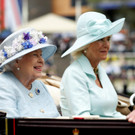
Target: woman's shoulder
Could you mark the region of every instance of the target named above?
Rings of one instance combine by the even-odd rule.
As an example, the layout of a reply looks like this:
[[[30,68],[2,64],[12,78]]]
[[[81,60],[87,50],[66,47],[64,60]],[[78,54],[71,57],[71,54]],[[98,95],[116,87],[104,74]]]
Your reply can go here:
[[[1,72],[0,74],[0,78],[2,78],[6,76],[7,75],[6,72]]]
[[[66,69],[65,72],[80,72],[81,71],[81,67],[79,63],[77,62],[79,61],[75,61],[69,65]]]
[[[33,86],[38,88],[40,89],[43,89],[47,91],[47,87],[46,86],[43,82],[43,81],[36,79],[38,80],[36,80],[31,84],[35,85]]]
[[[6,80],[10,81],[8,80],[12,80],[12,76],[10,72],[2,72],[4,73],[0,73],[0,82],[5,82]]]
[[[36,79],[33,83],[33,85],[45,86],[45,85],[42,81],[37,79],[37,81]]]
[[[13,76],[9,73],[5,72],[6,73],[1,73],[0,76],[0,91],[4,92],[13,93],[14,93],[14,89],[15,91],[17,84],[16,86],[16,81]]]
[[[85,78],[85,76],[86,76],[81,67],[78,61],[75,61],[68,67],[67,68],[64,72],[63,77],[62,75],[62,80],[64,77],[67,81],[67,79],[73,80],[70,78],[83,78],[81,77]]]

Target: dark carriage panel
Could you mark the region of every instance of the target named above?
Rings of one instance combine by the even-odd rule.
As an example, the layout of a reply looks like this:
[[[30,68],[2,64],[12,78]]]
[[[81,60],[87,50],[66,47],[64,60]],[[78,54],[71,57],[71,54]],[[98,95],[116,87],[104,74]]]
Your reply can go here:
[[[77,133],[78,131],[78,135],[94,134],[115,135],[127,135],[133,133],[135,133],[135,124],[130,123],[126,120],[117,120],[107,119],[97,120],[93,120],[75,119],[77,120],[71,119],[8,119],[8,125],[10,134],[13,133],[14,135],[18,135],[22,134],[26,135],[35,134],[33,135],[40,134],[55,134],[64,135],[62,134],[74,135],[75,130]],[[77,135],[76,133],[75,135]]]

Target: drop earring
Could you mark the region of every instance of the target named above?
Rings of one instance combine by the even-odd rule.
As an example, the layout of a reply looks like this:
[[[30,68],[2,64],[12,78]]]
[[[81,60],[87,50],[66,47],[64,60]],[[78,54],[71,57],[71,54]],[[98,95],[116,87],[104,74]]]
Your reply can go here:
[[[84,50],[85,55],[87,52],[87,50]]]
[[[20,69],[18,66],[17,70],[19,71]]]

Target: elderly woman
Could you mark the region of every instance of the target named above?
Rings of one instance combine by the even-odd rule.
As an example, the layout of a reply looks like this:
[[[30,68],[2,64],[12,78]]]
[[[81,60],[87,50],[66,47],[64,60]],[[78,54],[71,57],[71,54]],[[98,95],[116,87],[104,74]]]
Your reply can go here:
[[[47,37],[42,34],[42,32],[39,32],[33,29],[27,28],[18,31],[12,34],[4,40],[0,46],[0,66],[3,70],[3,72],[0,76],[0,111],[6,112],[7,113],[7,117],[55,117],[59,116],[59,114],[52,98],[43,82],[36,80],[37,78],[41,77],[42,73],[42,71],[45,61],[55,53],[56,49],[57,48],[53,45],[47,44]]]
[[[110,46],[110,36],[115,33],[119,32],[122,28],[125,19],[123,18],[116,21],[112,22],[108,19],[107,19],[105,15],[97,12],[86,12],[79,17],[77,24],[77,39],[71,48],[66,51],[62,56],[63,57],[71,53],[74,59],[74,61],[65,71],[62,78],[61,87],[61,101],[60,103],[63,116],[72,116],[81,115],[86,116],[95,115],[99,115],[100,117],[125,118],[125,116],[120,113],[116,111],[118,101],[116,92],[112,84],[105,71],[100,64],[100,62],[106,59]]]

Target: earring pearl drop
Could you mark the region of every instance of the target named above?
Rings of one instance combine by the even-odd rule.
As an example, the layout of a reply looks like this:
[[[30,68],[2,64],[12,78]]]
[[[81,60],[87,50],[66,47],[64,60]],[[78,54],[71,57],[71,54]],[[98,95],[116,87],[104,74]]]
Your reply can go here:
[[[87,53],[87,50],[84,50],[84,53]]]
[[[20,69],[18,66],[17,70],[19,71]]]

